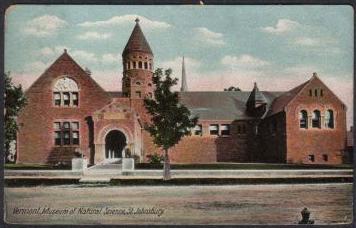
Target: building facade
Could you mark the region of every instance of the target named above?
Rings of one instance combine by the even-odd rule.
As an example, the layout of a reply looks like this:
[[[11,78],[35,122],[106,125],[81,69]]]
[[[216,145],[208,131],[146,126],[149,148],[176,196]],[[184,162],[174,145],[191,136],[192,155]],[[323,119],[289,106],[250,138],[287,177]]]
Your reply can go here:
[[[153,98],[154,86],[152,79],[154,68],[154,55],[141,29],[138,20],[122,53],[123,72],[121,92],[107,92],[97,84],[88,71],[83,70],[66,51],[39,77],[25,93],[28,103],[18,118],[19,130],[17,138],[17,163],[70,164],[71,159],[76,156],[85,156],[93,164],[120,159],[126,147],[142,162],[147,162],[147,155],[163,152],[154,145],[148,132],[144,130],[144,124],[150,120],[143,103],[144,97]],[[191,136],[184,137],[169,153],[172,163],[254,162],[337,164],[342,163],[346,145],[346,106],[319,78],[316,73],[307,81],[291,90],[283,92],[260,91],[256,83],[251,91],[235,91],[207,92],[189,91],[183,61],[182,72],[182,85],[179,94],[180,102],[189,108],[192,114],[199,116],[199,121]]]

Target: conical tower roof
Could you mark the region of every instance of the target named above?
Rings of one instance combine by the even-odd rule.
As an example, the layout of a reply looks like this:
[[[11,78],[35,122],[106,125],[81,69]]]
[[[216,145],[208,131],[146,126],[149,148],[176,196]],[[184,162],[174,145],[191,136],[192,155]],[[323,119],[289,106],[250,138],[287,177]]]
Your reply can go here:
[[[257,86],[257,83],[254,83],[254,87],[250,94],[250,95],[247,101],[247,105],[252,104],[257,105],[255,104],[267,103],[267,101],[265,97],[262,93],[263,92],[260,92]]]
[[[139,23],[139,19],[138,18],[135,20],[136,24],[126,45],[122,54],[125,55],[130,52],[135,51],[147,53],[153,55],[152,51],[140,27]]]

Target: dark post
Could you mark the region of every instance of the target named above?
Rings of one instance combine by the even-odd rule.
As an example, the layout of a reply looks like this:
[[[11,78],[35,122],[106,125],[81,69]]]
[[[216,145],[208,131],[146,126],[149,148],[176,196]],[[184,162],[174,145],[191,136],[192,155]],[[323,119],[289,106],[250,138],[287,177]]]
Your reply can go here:
[[[299,221],[299,224],[314,224],[314,220],[310,220],[309,217],[310,219],[310,214],[311,214],[309,210],[306,208],[305,208],[301,211],[302,219],[303,220]]]

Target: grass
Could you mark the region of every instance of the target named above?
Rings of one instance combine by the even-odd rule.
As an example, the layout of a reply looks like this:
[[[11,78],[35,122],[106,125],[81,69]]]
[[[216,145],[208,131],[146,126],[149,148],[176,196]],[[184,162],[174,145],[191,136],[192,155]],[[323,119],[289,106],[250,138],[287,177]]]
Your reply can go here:
[[[4,165],[4,168],[10,170],[61,170],[72,169],[69,167],[56,167],[44,164],[15,164],[9,163]]]
[[[333,165],[313,164],[279,164],[257,163],[212,163],[210,164],[171,164],[171,169],[175,170],[184,169],[192,169],[197,170],[201,169],[212,170],[220,170],[222,169],[235,170],[243,169],[248,170],[271,169],[353,169],[352,164]],[[140,163],[135,165],[137,169],[163,169],[163,164]]]

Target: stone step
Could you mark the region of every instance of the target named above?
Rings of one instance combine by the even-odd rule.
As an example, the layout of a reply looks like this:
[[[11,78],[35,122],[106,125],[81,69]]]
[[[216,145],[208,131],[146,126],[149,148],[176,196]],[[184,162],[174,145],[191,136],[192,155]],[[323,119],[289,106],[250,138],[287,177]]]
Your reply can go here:
[[[82,178],[78,181],[81,183],[109,183],[111,178],[109,177],[90,176],[86,176]]]

